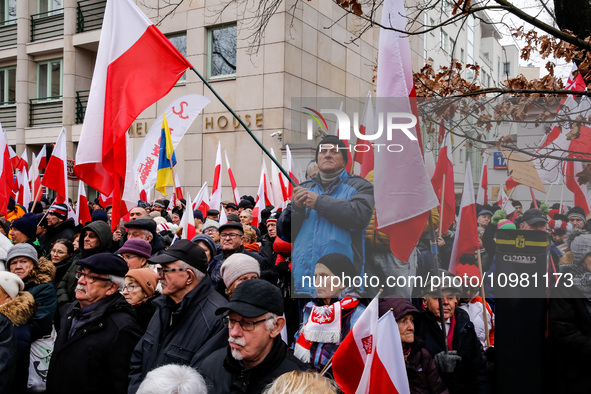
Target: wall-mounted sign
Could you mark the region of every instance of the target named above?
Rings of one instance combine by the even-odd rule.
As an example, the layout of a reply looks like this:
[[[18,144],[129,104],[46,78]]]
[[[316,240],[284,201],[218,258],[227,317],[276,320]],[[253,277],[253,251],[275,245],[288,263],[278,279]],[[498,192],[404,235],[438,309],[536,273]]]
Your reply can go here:
[[[494,167],[494,169],[508,169],[507,164],[502,152],[494,152],[493,159],[494,159],[493,163]]]

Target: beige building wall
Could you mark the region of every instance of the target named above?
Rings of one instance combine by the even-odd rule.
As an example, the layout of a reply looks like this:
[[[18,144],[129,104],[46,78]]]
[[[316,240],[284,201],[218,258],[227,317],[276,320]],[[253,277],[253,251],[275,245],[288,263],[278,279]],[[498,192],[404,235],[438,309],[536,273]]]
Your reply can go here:
[[[208,27],[237,22],[236,77],[210,82],[219,95],[244,119],[249,119],[253,133],[268,149],[273,148],[278,156],[291,141],[291,105],[293,97],[364,97],[375,88],[372,80],[377,62],[378,29],[370,29],[359,39],[353,39],[360,26],[358,18],[349,16],[332,1],[316,0],[301,2],[283,1],[269,21],[258,50],[253,52],[250,42],[253,32],[253,4],[245,6],[221,0],[184,1],[174,13],[163,19],[170,9],[165,7],[165,1],[151,0],[138,2],[146,14],[164,34],[186,33],[187,58],[202,75],[206,76]],[[73,160],[82,125],[75,122],[76,94],[89,89],[101,30],[76,33],[76,12],[78,4],[75,0],[64,0],[64,36],[30,43],[30,26],[20,27],[30,22],[30,15],[37,13],[37,1],[18,2],[19,34],[16,47],[0,48],[0,66],[17,65],[17,126],[8,130],[9,144],[15,147],[19,156],[27,145],[29,152],[38,152],[44,144],[54,144],[63,124],[68,132],[69,141],[68,154]],[[185,190],[195,196],[204,181],[212,186],[216,152],[218,140],[227,154],[241,194],[256,195],[263,152],[193,72],[187,71],[186,80],[177,84],[167,96],[145,110],[129,128],[134,154],[139,150],[145,134],[157,117],[174,99],[190,93],[202,94],[212,101],[192,125],[176,150],[178,163],[175,169]],[[37,97],[37,62],[62,58],[63,110],[61,123],[29,126],[29,100]],[[231,187],[223,161],[223,199],[232,199]],[[70,182],[70,194],[75,199],[78,182]],[[271,133],[282,130],[282,138],[272,137]],[[271,161],[265,158],[270,172]]]

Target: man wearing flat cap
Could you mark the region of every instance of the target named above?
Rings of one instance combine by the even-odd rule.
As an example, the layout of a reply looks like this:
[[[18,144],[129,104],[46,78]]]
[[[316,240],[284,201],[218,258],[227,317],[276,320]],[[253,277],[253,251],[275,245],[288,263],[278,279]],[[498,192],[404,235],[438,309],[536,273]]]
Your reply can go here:
[[[233,294],[230,302],[225,306],[217,310],[215,314],[224,314],[226,327],[229,333],[228,346],[215,352],[205,360],[199,370],[204,376],[210,387],[210,392],[223,393],[239,392],[252,393],[261,393],[274,379],[287,372],[305,370],[305,366],[288,351],[287,346],[280,338],[280,333],[285,324],[283,300],[280,290],[265,280],[255,279],[240,283]]]
[[[152,218],[139,218],[124,224],[127,233],[123,237],[120,246],[123,246],[127,240],[139,238],[144,240],[150,243],[152,256],[156,256],[162,253],[165,249],[165,244],[160,235],[156,233],[157,224]]]
[[[162,296],[154,300],[156,311],[150,322],[144,335],[135,348],[131,360],[131,367],[129,393],[134,394],[142,381],[151,370],[166,364],[182,364],[197,368],[208,355],[225,345],[227,337],[221,318],[214,313],[217,309],[226,305],[227,301],[212,288],[211,282],[207,274],[207,258],[204,250],[196,243],[186,240],[179,240],[162,254],[151,258],[148,262],[161,265],[158,271],[159,281],[162,287]]]
[[[131,354],[141,334],[133,309],[125,300],[119,291],[124,285],[124,277],[128,270],[127,265],[123,259],[110,253],[100,253],[78,261],[79,268],[76,275],[78,282],[76,289],[76,299],[62,316],[60,326],[50,363],[47,379],[47,391],[52,394],[85,393],[126,393],[128,381],[129,365]]]

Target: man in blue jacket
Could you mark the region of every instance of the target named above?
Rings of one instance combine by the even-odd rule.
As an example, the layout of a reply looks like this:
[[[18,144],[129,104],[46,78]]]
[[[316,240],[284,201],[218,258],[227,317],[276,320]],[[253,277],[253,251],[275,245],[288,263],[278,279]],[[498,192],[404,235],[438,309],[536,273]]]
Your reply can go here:
[[[373,215],[374,205],[373,185],[361,177],[349,175],[344,168],[348,162],[347,148],[344,142],[336,136],[327,136],[321,141],[316,150],[316,159],[319,170],[318,174],[294,188],[292,202],[287,208],[278,222],[282,236],[288,239],[290,234],[293,243],[292,268],[296,293],[309,296],[315,296],[315,290],[309,283],[307,277],[313,278],[315,263],[323,256],[330,253],[342,253],[352,260],[358,274],[363,275],[364,263],[365,231]]]

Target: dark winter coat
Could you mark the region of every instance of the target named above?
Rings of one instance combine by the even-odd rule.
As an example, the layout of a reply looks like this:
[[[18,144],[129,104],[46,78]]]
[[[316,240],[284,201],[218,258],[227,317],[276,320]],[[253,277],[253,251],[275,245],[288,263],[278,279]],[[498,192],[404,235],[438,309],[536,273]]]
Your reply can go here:
[[[135,348],[131,360],[131,367],[129,393],[134,394],[149,371],[160,366],[173,363],[198,367],[204,359],[214,351],[227,345],[228,329],[224,325],[220,316],[215,315],[215,311],[228,302],[212,288],[210,279],[206,276],[195,288],[185,295],[180,303],[176,304],[167,296],[163,295],[154,300],[157,309],[145,333]]]
[[[424,343],[419,338],[415,338],[415,340],[410,347],[410,352],[406,360],[406,368],[411,394],[447,394],[449,393],[441,378],[431,354],[424,347]]]
[[[267,269],[274,267],[277,258],[277,254],[273,251],[273,246],[275,239],[270,237],[268,233],[262,236],[261,241],[262,245],[259,251],[259,255],[265,260],[268,268]]]
[[[579,290],[561,285],[553,290],[553,294],[550,299],[549,310],[549,331],[551,342],[552,359],[556,370],[555,378],[558,382],[556,386],[559,393],[589,393],[589,373],[587,365],[591,357],[591,303]]]
[[[137,320],[141,330],[143,336],[146,331],[148,326],[156,310],[156,306],[153,301],[161,294],[157,292],[156,295],[148,299],[140,304],[133,305],[133,308],[136,314]]]
[[[61,329],[58,333],[50,364],[47,382],[48,394],[113,393],[126,393],[128,383],[129,363],[132,351],[141,335],[132,308],[118,292],[99,301],[98,307],[92,314],[89,320],[81,326],[68,338],[73,316],[80,310],[78,302],[71,304],[61,322]]]
[[[46,232],[40,236],[39,241],[41,248],[41,252],[43,256],[48,256],[55,242],[59,239],[64,238],[70,240],[72,240],[75,234],[75,228],[76,226],[74,220],[71,218],[69,218],[55,227],[48,227]]]
[[[55,287],[52,282],[56,271],[55,267],[51,261],[41,257],[38,262],[24,280],[25,286],[24,290],[29,292],[34,298],[36,311],[28,323],[30,327],[31,342],[51,333],[53,321],[57,308],[57,299]]]
[[[30,327],[26,324],[33,316],[35,309],[35,301],[33,297],[29,292],[19,292],[18,296],[2,305],[0,305],[0,393],[26,393],[28,374],[30,346],[31,342],[30,337]],[[10,338],[10,344],[5,342],[3,338]],[[12,382],[12,389],[9,388]],[[10,335],[11,330],[13,334]],[[7,325],[4,324],[8,321]]]
[[[90,223],[82,229],[79,240],[80,251],[73,259],[72,263],[57,286],[58,303],[61,305],[65,303],[70,303],[75,301],[75,288],[77,284],[77,279],[75,278],[75,274],[79,267],[77,261],[81,259],[86,258],[98,253],[107,252],[112,238],[109,225],[107,223],[100,221],[96,221]],[[84,239],[88,230],[95,232],[99,240],[99,245],[95,248],[88,250],[84,249]]]
[[[454,373],[445,373],[440,371],[440,375],[451,394],[467,394],[490,393],[491,389],[487,374],[484,353],[481,344],[476,335],[473,324],[466,312],[456,307],[454,312],[455,320],[455,325],[452,343],[452,348],[457,351],[462,360],[457,363]],[[433,357],[447,348],[442,335],[442,330],[439,326],[435,317],[431,312],[425,310],[419,326],[418,335],[425,343],[425,347]]]
[[[211,392],[222,394],[229,393],[246,393],[251,394],[260,393],[279,376],[290,371],[302,371],[307,368],[289,352],[286,345],[279,336],[274,339],[273,347],[270,352],[262,362],[251,369],[245,369],[242,363],[233,358],[228,346],[215,352],[203,362],[202,366],[199,370],[205,378]]]

